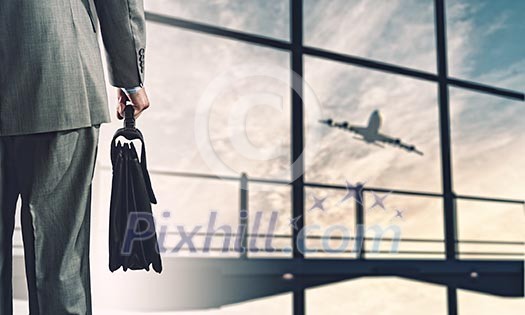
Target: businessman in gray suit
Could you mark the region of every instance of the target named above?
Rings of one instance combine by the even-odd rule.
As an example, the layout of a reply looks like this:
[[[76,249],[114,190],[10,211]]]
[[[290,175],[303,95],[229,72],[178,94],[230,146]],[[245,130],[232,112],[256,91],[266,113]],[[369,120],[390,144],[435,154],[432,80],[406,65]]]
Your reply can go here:
[[[132,101],[137,116],[150,105],[144,88],[145,24],[143,0],[0,0],[0,230],[0,315],[12,315],[12,241],[16,203],[21,196],[21,216],[30,310],[30,315],[79,315],[92,314],[90,289],[89,242],[91,185],[98,142],[99,125],[109,121],[104,75],[97,36],[101,33],[106,51],[111,84],[117,87],[117,116],[121,119],[126,100]]]

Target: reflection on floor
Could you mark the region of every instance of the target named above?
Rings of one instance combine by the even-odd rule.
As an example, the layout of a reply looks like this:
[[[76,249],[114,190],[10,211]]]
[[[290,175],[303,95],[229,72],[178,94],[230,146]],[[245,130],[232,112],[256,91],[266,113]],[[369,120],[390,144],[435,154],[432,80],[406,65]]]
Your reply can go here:
[[[221,312],[217,310],[190,311],[192,312],[133,312],[127,311],[109,310],[105,310],[94,307],[93,314],[98,315],[209,315],[218,314]],[[29,311],[27,301],[23,300],[18,300],[14,299],[14,311],[13,315],[28,315]]]
[[[101,315],[184,315],[185,313],[178,312],[174,313],[170,312],[154,313],[149,312],[147,313],[138,313],[126,311],[104,310],[99,309],[95,308],[92,314]],[[27,301],[21,300],[14,300],[14,315],[28,315],[29,313]],[[194,314],[199,314],[197,313],[191,313]]]

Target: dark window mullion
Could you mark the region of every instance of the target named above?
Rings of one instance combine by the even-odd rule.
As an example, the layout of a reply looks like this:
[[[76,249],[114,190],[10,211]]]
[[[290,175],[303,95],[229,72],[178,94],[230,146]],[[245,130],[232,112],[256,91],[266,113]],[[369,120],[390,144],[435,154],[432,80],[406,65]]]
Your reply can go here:
[[[452,165],[450,126],[449,97],[448,82],[447,54],[446,37],[446,28],[445,5],[444,0],[435,0],[435,18],[437,57],[439,109],[440,131],[441,149],[442,179],[444,202],[445,244],[446,260],[456,260],[457,250],[456,233],[456,215],[455,202],[453,190]],[[455,315],[458,313],[457,300],[457,289],[451,286],[447,286],[447,303],[448,315]]]
[[[303,152],[304,148],[303,96],[303,0],[290,0],[291,23],[290,24],[291,48],[291,83],[292,87],[291,118],[291,145],[292,185],[292,212],[294,218],[300,218],[297,222],[297,229],[292,229],[293,253],[293,259],[304,259],[303,253],[299,251],[298,244],[304,244],[304,240],[299,239],[299,232],[304,226],[304,156]],[[305,315],[305,291],[301,284],[293,293],[293,315]]]

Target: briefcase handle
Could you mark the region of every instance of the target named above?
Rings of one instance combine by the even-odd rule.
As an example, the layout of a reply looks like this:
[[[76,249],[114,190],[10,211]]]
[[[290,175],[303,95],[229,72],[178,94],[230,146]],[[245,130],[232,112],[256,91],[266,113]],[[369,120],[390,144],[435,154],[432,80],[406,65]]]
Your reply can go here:
[[[132,106],[130,102],[127,102],[127,103],[124,110],[124,128],[129,129],[135,129],[134,107]]]
[[[116,131],[111,142],[111,149],[110,153],[112,165],[115,165],[116,157],[116,139],[120,136],[122,136],[130,141],[136,139],[140,140],[142,144],[141,157],[140,162],[146,184],[150,198],[151,203],[156,204],[157,202],[155,195],[151,186],[151,182],[148,170],[147,171],[146,152],[146,147],[143,136],[140,130],[135,127],[134,109],[132,105],[126,105],[124,112],[124,128],[121,128]],[[127,104],[131,104],[129,101]]]

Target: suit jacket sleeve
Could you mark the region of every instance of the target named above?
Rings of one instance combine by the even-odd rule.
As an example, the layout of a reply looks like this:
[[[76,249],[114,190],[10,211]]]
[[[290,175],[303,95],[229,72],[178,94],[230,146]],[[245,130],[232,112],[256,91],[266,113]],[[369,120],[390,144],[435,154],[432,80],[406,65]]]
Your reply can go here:
[[[146,38],[145,17],[143,0],[94,0],[98,17],[100,22],[100,27],[108,61],[108,67],[110,78],[110,83],[114,86],[124,88],[128,88],[142,86],[144,81],[144,70]]]

